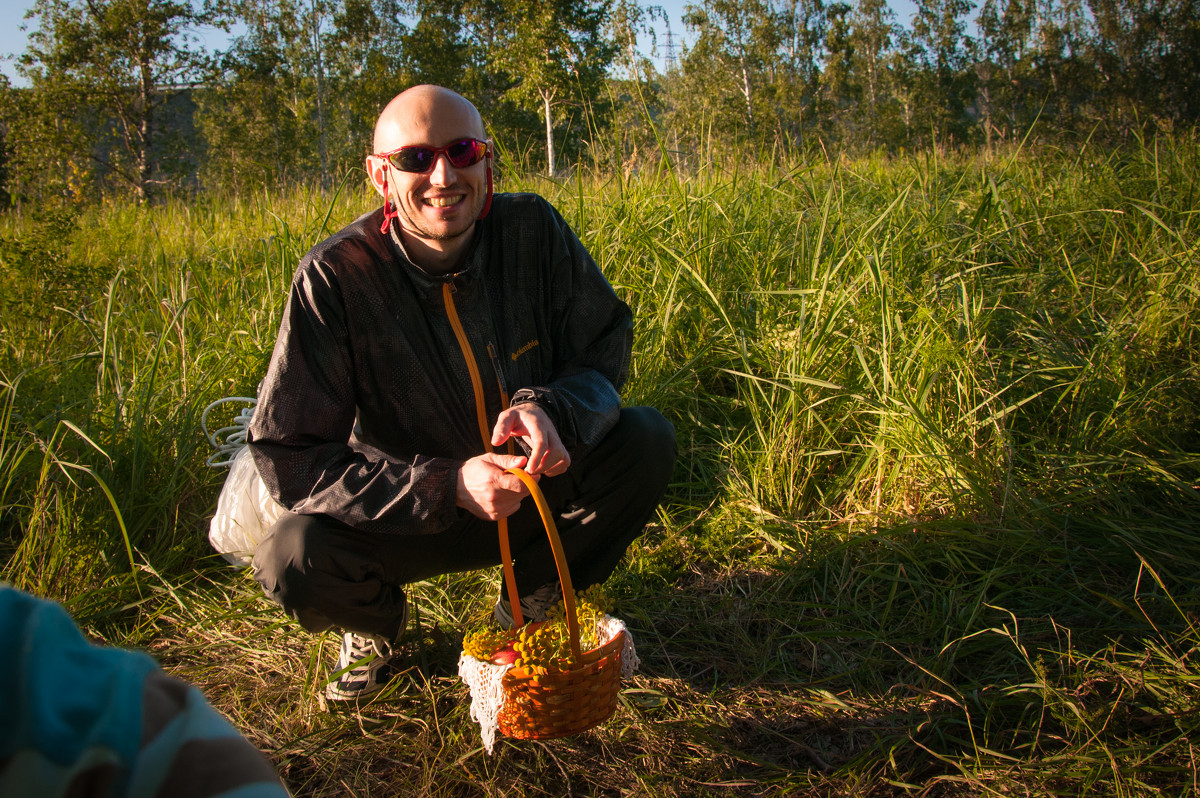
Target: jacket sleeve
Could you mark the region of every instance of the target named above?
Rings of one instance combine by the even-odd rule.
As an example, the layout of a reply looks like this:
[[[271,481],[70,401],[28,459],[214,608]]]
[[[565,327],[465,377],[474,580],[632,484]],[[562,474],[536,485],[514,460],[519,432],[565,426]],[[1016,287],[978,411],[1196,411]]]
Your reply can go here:
[[[325,514],[357,528],[410,534],[442,532],[459,517],[455,499],[458,460],[420,455],[404,459],[350,441],[356,415],[354,360],[350,348],[343,301],[335,270],[319,257],[311,257],[296,271],[276,344],[250,427],[248,439],[256,467],[274,498],[283,506],[298,513]]]
[[[619,391],[627,378],[632,349],[632,314],[627,304],[618,297],[592,257],[558,212],[547,204],[551,216],[548,236],[552,326],[555,360],[552,376],[544,385],[525,386],[514,392],[512,404],[532,400],[547,409],[564,444],[573,457],[581,456],[597,444],[616,424],[620,409]]]

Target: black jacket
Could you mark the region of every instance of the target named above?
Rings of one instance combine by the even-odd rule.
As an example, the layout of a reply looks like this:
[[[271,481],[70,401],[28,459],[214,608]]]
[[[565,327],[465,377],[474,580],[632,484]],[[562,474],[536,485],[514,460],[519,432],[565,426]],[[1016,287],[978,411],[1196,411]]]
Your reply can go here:
[[[454,500],[460,462],[485,451],[469,367],[447,314],[445,283],[479,374],[489,432],[508,392],[513,402],[535,400],[546,408],[574,460],[612,429],[619,411],[618,391],[627,375],[631,346],[631,314],[562,217],[544,199],[532,194],[497,194],[488,217],[479,223],[462,272],[432,278],[408,260],[393,225],[389,235],[381,235],[382,209],[367,214],[310,250],[296,271],[272,359],[250,427],[250,445],[257,468],[277,502],[299,513],[324,513],[363,530],[406,534],[441,532],[459,517]]]

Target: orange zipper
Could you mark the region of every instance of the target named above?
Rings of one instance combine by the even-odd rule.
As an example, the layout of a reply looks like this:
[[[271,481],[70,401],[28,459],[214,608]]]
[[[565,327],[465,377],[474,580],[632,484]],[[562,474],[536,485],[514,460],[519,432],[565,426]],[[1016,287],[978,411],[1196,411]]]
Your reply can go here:
[[[476,361],[457,313],[453,300],[453,290],[450,283],[443,283],[443,294],[447,315],[466,362],[474,393],[477,420],[485,451],[492,452],[493,448],[490,442],[491,435],[488,426],[481,378]]]

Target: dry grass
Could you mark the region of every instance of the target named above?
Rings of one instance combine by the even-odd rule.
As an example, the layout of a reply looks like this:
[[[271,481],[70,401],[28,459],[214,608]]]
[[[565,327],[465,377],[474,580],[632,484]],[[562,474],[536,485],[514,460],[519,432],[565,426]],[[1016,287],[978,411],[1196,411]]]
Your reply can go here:
[[[740,551],[744,566],[726,567],[698,558],[666,580],[621,570],[612,582],[620,614],[633,630],[643,668],[623,689],[618,709],[608,723],[574,738],[543,742],[500,739],[492,756],[483,751],[456,668],[463,624],[485,610],[495,590],[494,574],[460,575],[418,585],[412,594],[421,615],[404,642],[403,670],[379,698],[361,707],[326,706],[319,688],[338,652],[334,635],[314,636],[280,617],[245,574],[221,568],[168,593],[140,631],[167,669],[199,685],[218,709],[274,760],[295,795],[487,796],[930,795],[1118,793],[1132,784],[1187,792],[1197,718],[1195,687],[1200,680],[1194,661],[1195,631],[1155,639],[1151,626],[1138,662],[1139,642],[1103,644],[1102,611],[1061,608],[1081,626],[1077,633],[1052,618],[984,608],[992,622],[969,635],[955,614],[970,572],[949,568],[935,581],[917,569],[903,529],[792,560]],[[658,526],[634,550],[640,564],[668,563],[668,531]],[[1009,593],[1044,592],[1036,572],[1014,570]],[[1005,547],[1002,541],[964,526],[959,546]],[[887,590],[866,582],[908,568],[910,577]],[[1028,542],[1009,531],[1014,557],[1029,558]],[[929,627],[944,626],[944,647]],[[1026,614],[1040,602],[1025,600]]]

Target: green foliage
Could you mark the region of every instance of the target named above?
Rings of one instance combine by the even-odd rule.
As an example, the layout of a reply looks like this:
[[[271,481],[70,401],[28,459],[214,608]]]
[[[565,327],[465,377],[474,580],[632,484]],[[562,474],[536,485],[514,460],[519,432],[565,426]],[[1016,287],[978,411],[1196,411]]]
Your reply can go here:
[[[0,234],[0,332],[8,358],[36,361],[42,356],[47,341],[55,341],[71,323],[72,317],[94,301],[114,274],[112,267],[89,263],[79,259],[69,251],[71,236],[80,234],[78,223],[73,212],[44,210],[33,214],[22,233],[13,236]]]
[[[197,120],[205,150],[199,175],[207,188],[239,194],[262,186],[283,187],[314,180],[327,190],[360,166],[370,149],[373,124],[381,108],[413,74],[403,55],[408,33],[395,2],[384,0],[340,3],[279,1],[268,3],[229,1],[222,8],[226,23],[240,22],[244,29],[220,57],[218,70],[197,96]]]
[[[23,113],[8,116],[8,124],[18,130],[16,156],[25,175],[22,187],[36,199],[42,189],[40,177],[69,173],[92,194],[98,187],[107,192],[129,192],[145,200],[155,187],[190,171],[191,163],[178,164],[180,153],[176,140],[191,109],[179,107],[179,88],[196,78],[204,57],[192,48],[186,34],[202,20],[189,3],[170,0],[105,0],[85,3],[74,0],[37,0],[30,14],[39,21],[28,49],[18,60],[18,70],[31,84],[30,97],[21,104]]]
[[[910,20],[898,20],[883,0],[706,0],[685,5],[685,42],[661,72],[637,42],[651,41],[666,12],[628,0],[474,0],[464,3],[447,0],[218,0],[204,5],[164,0],[39,0],[31,13],[36,27],[18,65],[29,88],[0,87],[0,122],[6,150],[0,190],[16,206],[95,202],[105,198],[213,190],[237,193],[316,181],[327,191],[361,167],[377,112],[399,90],[422,81],[449,86],[475,101],[508,163],[558,174],[564,165],[628,172],[655,167],[663,155],[688,168],[742,151],[783,164],[813,152],[858,154],[916,148],[1012,145],[1029,137],[1055,143],[1116,142],[1194,127],[1200,113],[1200,30],[1195,3],[1172,0],[920,0]],[[198,50],[193,31],[203,23],[236,32],[226,52]]]
[[[913,18],[911,41],[915,67],[912,83],[916,111],[913,125],[919,133],[915,137],[918,142],[931,143],[926,134],[932,134],[933,141],[949,139],[964,141],[971,126],[966,118],[966,107],[974,97],[974,74],[968,67],[974,43],[966,34],[968,14],[974,7],[972,0],[918,0]]]
[[[708,795],[718,781],[769,795],[922,792],[1145,795],[1187,792],[1195,735],[1200,460],[1197,251],[1200,143],[1180,134],[1121,149],[1003,149],[989,157],[938,154],[755,164],[714,159],[692,173],[667,168],[564,183],[508,177],[500,189],[539,189],[562,210],[635,313],[635,354],[625,401],[659,406],[677,426],[681,458],[664,507],[609,584],[644,662],[611,722],[578,738],[536,744],[501,740],[496,757],[485,757],[454,669],[462,637],[496,596],[497,574],[455,574],[410,586],[421,629],[404,641],[408,667],[372,706],[327,713],[315,697],[332,666],[335,641],[305,633],[267,603],[251,580],[214,566],[203,541],[222,475],[205,468],[200,410],[215,398],[252,394],[269,358],[290,273],[304,250],[375,201],[365,187],[103,207],[78,221],[7,219],[2,252],[18,251],[24,270],[84,262],[97,271],[87,291],[59,296],[68,312],[47,313],[32,288],[0,320],[29,331],[29,346],[6,345],[0,371],[0,578],[65,601],[94,635],[152,650],[175,673],[193,681],[275,760],[296,794],[381,793],[401,782],[425,793]]]

